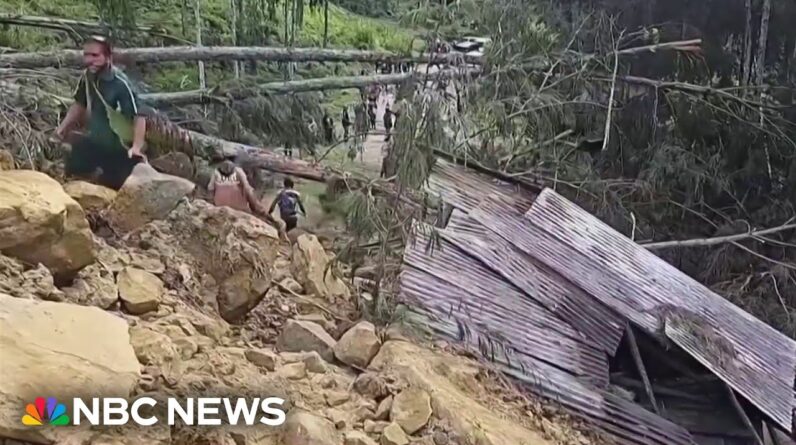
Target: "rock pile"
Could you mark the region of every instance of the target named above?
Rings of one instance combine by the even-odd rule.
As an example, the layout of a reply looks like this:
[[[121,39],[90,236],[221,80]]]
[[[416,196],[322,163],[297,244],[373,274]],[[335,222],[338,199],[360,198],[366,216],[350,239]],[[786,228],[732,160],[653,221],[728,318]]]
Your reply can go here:
[[[175,199],[181,193],[164,193],[164,204],[140,219],[126,221],[137,228],[123,238],[102,239],[90,233],[83,211],[122,214],[135,208],[125,185],[116,197],[82,184],[70,186],[68,195],[58,183],[36,172],[0,171],[0,370],[0,445],[35,443],[90,444],[359,445],[534,445],[587,443],[574,440],[547,441],[534,427],[523,407],[508,407],[488,395],[477,380],[480,368],[465,359],[412,344],[390,329],[385,337],[369,321],[345,322],[342,309],[352,305],[347,284],[327,272],[331,258],[313,236],[302,235],[292,248],[281,244],[275,229],[254,217],[198,200]],[[19,422],[23,404],[43,394],[59,397],[111,395],[132,398],[144,395],[156,398],[210,396],[283,397],[288,418],[282,426],[228,426],[199,430],[193,427],[158,425],[140,429],[28,428]],[[155,184],[172,183],[173,179],[159,172]],[[68,272],[66,281],[53,275]],[[58,247],[49,253],[42,244]]]

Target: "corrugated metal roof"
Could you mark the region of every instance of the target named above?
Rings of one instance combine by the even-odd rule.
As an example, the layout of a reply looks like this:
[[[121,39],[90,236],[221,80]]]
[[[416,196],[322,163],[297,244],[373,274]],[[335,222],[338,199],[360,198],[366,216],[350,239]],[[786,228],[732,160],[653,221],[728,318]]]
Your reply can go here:
[[[597,343],[608,355],[614,355],[624,332],[625,322],[612,311],[545,265],[535,260],[458,210],[454,210],[447,227],[441,234],[466,252],[486,265],[544,307],[577,330],[589,343]]]
[[[404,295],[403,283],[407,282],[403,274],[413,274],[410,267],[402,272],[402,297],[415,301],[409,316],[424,325],[432,328],[436,334],[456,342],[464,344],[477,351],[487,349],[492,363],[499,370],[513,377],[531,393],[555,401],[572,414],[586,421],[591,425],[609,436],[619,445],[694,445],[690,434],[684,429],[669,421],[664,419],[617,395],[597,388],[560,369],[529,356],[507,353],[490,343],[491,334],[474,327],[464,332],[462,326],[451,317],[418,304],[418,301],[433,302],[437,296],[436,290],[424,287],[408,292],[413,295]],[[459,289],[461,299],[469,298],[466,292]],[[499,324],[490,329],[501,329]]]
[[[530,207],[535,195],[518,186],[509,184],[478,174],[471,172],[464,168],[439,158],[432,170],[427,189],[431,194],[441,196],[444,201],[455,207],[468,212],[486,198],[500,196],[515,209],[525,211]]]
[[[746,398],[788,432],[792,432],[794,406],[793,385],[796,372],[796,343],[708,289],[548,188],[539,196],[529,212],[524,216],[516,210],[496,200],[485,200],[470,213],[473,218],[524,252],[546,264],[602,302],[651,334],[658,334],[665,330],[667,336]]]
[[[432,253],[427,250],[428,236],[419,231],[416,242],[406,247],[404,256],[406,263],[413,267],[405,267],[402,276],[401,286],[405,296],[413,299],[406,302],[424,305],[436,315],[451,316],[468,326],[478,327],[481,332],[491,332],[492,338],[512,347],[520,354],[528,355],[579,376],[587,378],[599,385],[606,385],[608,381],[608,367],[607,356],[595,346],[580,341],[577,331],[504,281],[498,276],[449,242],[443,240]],[[428,301],[423,297],[428,294],[434,294],[434,300]]]
[[[470,235],[452,234],[448,229],[436,230],[438,237],[431,235],[433,229],[425,225],[421,230],[417,230],[415,242],[407,244],[405,252],[405,264],[400,279],[402,301],[407,304],[441,335],[475,348],[500,366],[503,371],[518,379],[533,393],[556,401],[576,416],[583,418],[621,444],[646,445],[676,445],[693,443],[690,434],[682,428],[614,394],[600,389],[607,383],[608,366],[605,352],[574,340],[581,337],[577,331],[496,274],[477,259],[469,255],[447,239],[459,236],[464,241],[473,241],[477,234],[471,230]]]

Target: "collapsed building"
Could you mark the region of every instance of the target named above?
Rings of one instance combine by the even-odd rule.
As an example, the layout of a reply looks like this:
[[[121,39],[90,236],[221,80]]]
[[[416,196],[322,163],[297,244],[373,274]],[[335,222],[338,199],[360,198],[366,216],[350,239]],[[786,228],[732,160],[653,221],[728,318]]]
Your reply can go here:
[[[550,399],[620,444],[702,445],[793,444],[795,406],[796,342],[719,296],[549,188],[540,192],[497,180],[440,159],[429,180],[429,192],[441,198],[447,208],[445,221],[434,227],[418,222],[414,241],[406,247],[400,282],[400,297],[412,317],[421,320],[443,338],[455,341],[477,350],[533,394]]]

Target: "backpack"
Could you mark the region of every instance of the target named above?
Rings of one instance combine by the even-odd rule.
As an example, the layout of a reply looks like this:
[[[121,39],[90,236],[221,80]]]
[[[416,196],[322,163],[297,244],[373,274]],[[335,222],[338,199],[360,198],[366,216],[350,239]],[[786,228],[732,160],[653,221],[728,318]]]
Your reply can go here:
[[[280,194],[278,202],[279,209],[282,216],[294,216],[297,212],[298,197],[296,192],[291,190],[283,190]]]

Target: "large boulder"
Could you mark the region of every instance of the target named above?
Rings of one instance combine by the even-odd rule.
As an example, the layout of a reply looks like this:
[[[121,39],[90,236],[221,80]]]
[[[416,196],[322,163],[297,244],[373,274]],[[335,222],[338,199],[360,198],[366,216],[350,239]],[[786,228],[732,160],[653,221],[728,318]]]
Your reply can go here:
[[[174,361],[179,355],[176,347],[168,336],[145,327],[139,326],[130,327],[130,342],[136,356],[141,363],[145,365],[153,365],[162,366],[167,363]]]
[[[381,438],[380,445],[409,445],[409,439],[405,432],[400,425],[396,423],[392,423],[383,429]]]
[[[300,235],[293,246],[292,257],[292,264],[293,274],[303,286],[306,291],[334,302],[337,298],[347,300],[350,296],[350,290],[343,281],[335,276],[329,267],[331,259],[315,235]]]
[[[120,232],[128,232],[141,227],[151,221],[165,218],[177,205],[183,198],[193,192],[195,186],[193,182],[185,179],[160,173],[148,164],[142,163],[136,165],[132,173],[127,179],[108,209],[106,209],[105,218],[114,229]]]
[[[83,210],[78,203],[65,193],[60,184],[45,174],[29,170],[0,171],[0,252],[33,264],[42,263],[57,276],[70,276],[95,260],[94,246],[89,226]]]
[[[97,212],[102,210],[110,204],[116,196],[117,192],[112,189],[98,185],[83,181],[72,181],[64,185],[64,191],[71,197],[80,204],[83,209],[87,212]]]
[[[377,443],[366,434],[360,431],[352,431],[345,433],[345,438],[344,445],[377,445]]]
[[[5,293],[20,298],[39,299],[53,301],[60,301],[64,299],[63,292],[55,286],[53,277],[50,271],[41,264],[37,267],[26,270],[24,266],[19,260],[0,254],[0,293]]]
[[[305,411],[294,410],[289,413],[283,426],[283,435],[281,441],[281,445],[338,445],[342,442],[334,425],[328,420]]]
[[[304,321],[289,320],[277,340],[277,347],[280,351],[291,352],[305,352],[316,351],[325,361],[332,361],[334,356],[333,349],[336,342],[321,326],[315,323]]]
[[[74,431],[70,428],[29,428],[20,423],[21,409],[37,397],[55,397],[60,401],[78,397],[128,397],[139,377],[139,364],[131,346],[127,323],[122,319],[97,308],[68,304],[23,299],[0,294],[0,387],[0,437],[40,443],[65,443],[62,439]]]
[[[227,322],[236,321],[257,305],[264,297],[271,284],[273,265],[278,253],[279,235],[275,228],[254,216],[225,207],[218,207],[202,200],[181,202],[168,216],[166,220],[152,222],[133,234],[134,241],[158,247],[162,256],[170,262],[180,262],[195,265],[194,276],[204,276],[203,281],[212,278],[213,286],[218,292],[206,298],[213,299],[212,304]]]
[[[89,306],[94,306],[104,309],[108,309],[115,304],[118,299],[118,288],[112,272],[106,269],[104,266],[97,263],[93,263],[80,271],[71,286],[67,287],[63,289],[67,301],[72,303]]]
[[[164,286],[161,280],[156,276],[149,272],[131,267],[127,267],[118,274],[117,279],[117,284],[119,292],[119,296],[126,310],[131,314],[138,315],[157,310],[162,296],[164,292]]]
[[[390,415],[391,420],[399,425],[409,434],[413,434],[424,427],[431,417],[432,411],[430,395],[425,391],[416,387],[410,387],[402,391],[394,398]]]
[[[374,356],[378,353],[381,343],[375,331],[375,325],[366,321],[362,321],[350,329],[339,339],[334,348],[334,352],[337,359],[346,364],[361,368],[365,368]]]

